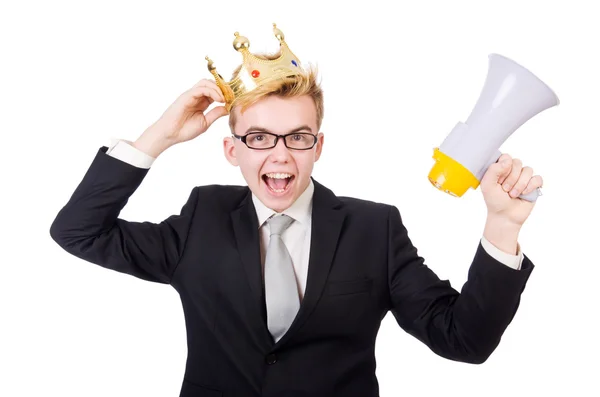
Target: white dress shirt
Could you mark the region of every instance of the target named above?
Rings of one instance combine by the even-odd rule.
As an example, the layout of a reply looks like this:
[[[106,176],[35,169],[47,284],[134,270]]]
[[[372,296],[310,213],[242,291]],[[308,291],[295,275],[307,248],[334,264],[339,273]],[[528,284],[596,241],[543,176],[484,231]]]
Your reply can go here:
[[[282,234],[281,237],[291,256],[296,276],[300,297],[304,295],[307,280],[311,233],[312,204],[314,185],[311,179],[309,186],[289,208],[282,212],[295,220]],[[107,154],[131,165],[146,169],[150,168],[156,159],[133,147],[127,140],[112,140],[108,150]],[[276,212],[266,207],[253,193],[252,198],[257,214],[259,227],[260,241],[261,262],[264,270],[265,257],[270,235],[268,225],[264,222]],[[482,236],[481,243],[488,254],[505,265],[517,270],[521,268],[523,256],[519,243],[517,255],[511,255],[497,248]]]
[[[297,280],[299,296],[303,298],[307,280],[311,236],[312,202],[314,186],[311,179],[309,185],[305,190],[291,206],[281,213],[289,216],[295,221],[282,233],[281,237],[291,256]],[[264,266],[266,255],[266,250],[269,244],[270,234],[269,225],[264,222],[276,212],[266,206],[252,193],[252,198],[257,214],[259,227],[260,239],[261,262],[263,266],[263,278],[264,276]]]

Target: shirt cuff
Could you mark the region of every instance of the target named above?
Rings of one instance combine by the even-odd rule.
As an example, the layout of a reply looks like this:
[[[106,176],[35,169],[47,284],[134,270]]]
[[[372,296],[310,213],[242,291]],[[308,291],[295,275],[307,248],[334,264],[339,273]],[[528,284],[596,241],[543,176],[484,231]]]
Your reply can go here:
[[[520,270],[522,265],[523,257],[522,251],[519,243],[517,243],[517,255],[512,255],[505,252],[501,250],[488,241],[485,237],[482,237],[481,244],[488,254],[498,261],[516,270]]]
[[[132,146],[129,142],[124,140],[112,139],[106,154],[118,159],[124,162],[139,168],[148,169],[151,167],[155,159],[147,154]]]

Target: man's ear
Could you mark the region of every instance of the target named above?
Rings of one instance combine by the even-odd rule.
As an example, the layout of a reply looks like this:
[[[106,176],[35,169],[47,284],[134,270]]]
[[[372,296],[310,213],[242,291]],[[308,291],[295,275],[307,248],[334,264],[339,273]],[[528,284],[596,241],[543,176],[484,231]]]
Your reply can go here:
[[[317,134],[317,142],[315,152],[315,162],[318,161],[321,155],[324,142],[324,135],[322,132],[319,132],[318,136]]]
[[[223,143],[224,154],[229,163],[233,165],[234,166],[238,166],[239,164],[237,159],[237,155],[235,145],[232,137],[228,137],[224,138]]]

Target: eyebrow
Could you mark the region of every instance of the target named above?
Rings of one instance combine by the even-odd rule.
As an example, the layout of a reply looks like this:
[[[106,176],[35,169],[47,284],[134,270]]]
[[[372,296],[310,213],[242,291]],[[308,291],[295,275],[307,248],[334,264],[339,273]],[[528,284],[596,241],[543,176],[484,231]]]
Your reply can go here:
[[[255,126],[251,126],[246,130],[246,134],[252,132],[262,132],[275,134],[275,132],[273,132],[268,129],[261,127]],[[288,132],[288,133],[292,133],[309,130],[307,131],[311,133],[312,133],[312,129],[307,125],[303,125],[301,126],[293,129]]]

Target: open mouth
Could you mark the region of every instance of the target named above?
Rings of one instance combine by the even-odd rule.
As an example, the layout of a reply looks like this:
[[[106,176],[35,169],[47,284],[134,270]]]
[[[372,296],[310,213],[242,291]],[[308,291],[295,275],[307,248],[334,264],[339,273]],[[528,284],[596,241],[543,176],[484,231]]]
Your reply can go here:
[[[295,177],[294,175],[287,173],[268,173],[261,176],[269,190],[273,193],[278,194],[282,194],[288,191]]]

